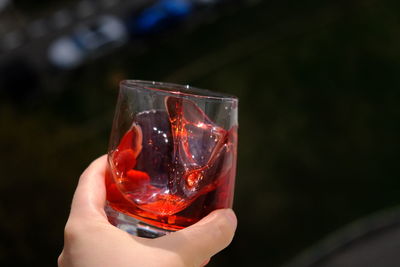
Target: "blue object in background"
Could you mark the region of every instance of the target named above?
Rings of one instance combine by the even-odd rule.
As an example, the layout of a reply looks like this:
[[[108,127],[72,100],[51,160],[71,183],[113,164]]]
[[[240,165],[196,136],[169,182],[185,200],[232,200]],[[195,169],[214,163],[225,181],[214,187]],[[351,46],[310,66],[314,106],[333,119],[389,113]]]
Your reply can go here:
[[[125,44],[128,38],[128,33],[124,23],[117,17],[110,15],[104,15],[96,18],[94,21],[80,25],[74,29],[74,31],[68,35],[65,35],[53,41],[50,45],[48,51],[48,57],[51,64],[61,69],[71,69],[76,67],[81,64],[90,57],[93,58],[103,54],[111,49]]]
[[[142,34],[155,33],[159,31],[167,28],[181,21],[187,17],[191,13],[192,9],[192,4],[190,1],[182,0],[161,0],[149,7],[142,11],[139,15],[134,18],[131,24],[131,32],[134,34]]]

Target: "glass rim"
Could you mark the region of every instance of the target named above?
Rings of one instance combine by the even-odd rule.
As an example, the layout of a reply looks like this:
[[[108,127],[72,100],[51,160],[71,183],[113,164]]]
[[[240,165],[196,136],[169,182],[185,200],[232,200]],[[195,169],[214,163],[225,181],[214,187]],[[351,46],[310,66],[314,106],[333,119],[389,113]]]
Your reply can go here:
[[[189,85],[185,85],[173,83],[141,80],[135,80],[123,80],[120,82],[120,86],[130,89],[135,89],[139,88],[157,92],[162,92],[168,95],[175,96],[182,96],[198,98],[203,98],[213,100],[229,101],[238,102],[238,97],[228,94],[213,91],[207,89],[203,89]]]

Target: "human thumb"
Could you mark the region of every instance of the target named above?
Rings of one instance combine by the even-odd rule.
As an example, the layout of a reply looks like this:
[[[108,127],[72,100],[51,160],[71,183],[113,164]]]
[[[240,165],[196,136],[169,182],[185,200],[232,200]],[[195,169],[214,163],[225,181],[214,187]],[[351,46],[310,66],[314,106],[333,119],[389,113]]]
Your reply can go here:
[[[232,241],[237,225],[237,220],[234,212],[230,209],[223,209],[214,211],[204,218],[195,224],[182,230],[170,234],[157,239],[161,246],[167,247],[177,253],[181,258],[183,260],[184,266],[200,266],[211,257],[228,246]]]

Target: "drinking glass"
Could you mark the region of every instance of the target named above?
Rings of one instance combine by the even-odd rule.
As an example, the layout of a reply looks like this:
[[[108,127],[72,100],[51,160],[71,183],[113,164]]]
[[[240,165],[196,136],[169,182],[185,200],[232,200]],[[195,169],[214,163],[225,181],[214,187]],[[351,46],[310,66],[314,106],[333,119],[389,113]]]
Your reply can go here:
[[[106,174],[107,204],[105,208],[109,221],[117,227],[137,236],[153,238],[184,228],[195,223],[215,209],[232,207],[237,153],[238,105],[238,101],[236,97],[188,86],[168,83],[134,80],[125,80],[120,83],[120,89],[112,128],[108,153],[108,166]]]

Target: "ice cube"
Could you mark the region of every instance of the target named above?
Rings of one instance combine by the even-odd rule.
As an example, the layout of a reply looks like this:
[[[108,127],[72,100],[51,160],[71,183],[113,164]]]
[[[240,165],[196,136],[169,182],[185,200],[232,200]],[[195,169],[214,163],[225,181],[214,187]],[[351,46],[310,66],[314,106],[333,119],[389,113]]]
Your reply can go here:
[[[137,159],[137,170],[141,170],[147,172],[151,178],[152,185],[159,187],[167,186],[172,155],[173,143],[168,115],[166,111],[156,110],[152,110],[138,113],[134,121],[140,126],[142,134],[142,150]]]
[[[174,181],[174,185],[172,191],[190,198],[195,197],[201,190],[205,186],[214,182],[218,177],[218,173],[220,162],[223,164],[224,153],[223,148],[224,144],[227,140],[227,131],[213,123],[199,107],[193,102],[187,99],[170,96],[166,98],[166,106],[171,124],[172,135],[174,147],[173,148],[173,161],[174,171],[169,175]]]
[[[183,151],[185,158],[185,164],[192,166],[204,166],[209,160],[216,147],[218,146],[226,132],[223,128],[216,126],[194,102],[183,98],[171,97],[166,98],[166,105],[171,122],[172,132],[175,144],[179,143],[180,147],[174,149],[177,151]]]

